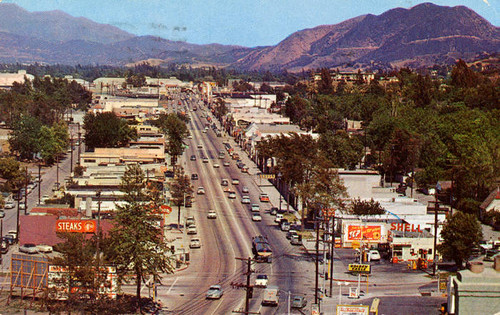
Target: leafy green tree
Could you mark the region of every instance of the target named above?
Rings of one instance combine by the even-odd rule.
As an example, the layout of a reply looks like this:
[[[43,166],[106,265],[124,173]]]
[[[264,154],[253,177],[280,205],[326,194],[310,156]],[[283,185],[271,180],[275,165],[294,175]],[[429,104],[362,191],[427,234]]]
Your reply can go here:
[[[302,200],[304,206],[302,210],[302,221],[303,225],[306,217],[311,218],[315,215],[319,215],[320,211],[324,209],[335,208],[333,209],[344,211],[345,207],[344,199],[348,196],[346,188],[339,176],[337,171],[331,167],[331,165],[325,158],[319,158],[308,175],[310,175],[308,179],[296,185],[295,189],[294,189]]]
[[[126,84],[129,84],[134,86],[135,87],[141,87],[146,85],[146,78],[144,74],[136,74],[128,73],[130,74],[126,75]]]
[[[137,140],[137,132],[135,128],[130,127],[124,119],[121,119],[112,112],[105,112],[96,114],[90,113],[86,114],[84,118],[85,140],[86,146],[92,149],[98,147],[121,147],[127,145],[132,140]]]
[[[13,129],[11,135],[10,133],[9,142],[12,151],[16,151],[21,159],[33,159],[36,153],[40,152],[40,130],[42,125],[40,121],[34,117],[30,116],[23,116],[19,121],[14,122],[12,127]]]
[[[456,87],[462,88],[475,87],[479,82],[479,76],[472,70],[467,66],[466,62],[461,59],[459,60],[452,70],[451,73],[451,84]]]
[[[5,179],[8,181],[3,188],[2,191],[10,192],[15,191],[23,186],[26,180],[25,175],[25,171],[20,168],[20,163],[10,156],[6,158],[0,158],[0,177]]]
[[[181,206],[185,206],[185,202],[187,197],[191,198],[191,194],[193,193],[193,187],[189,178],[189,176],[185,174],[182,167],[177,167],[174,175],[174,179],[169,183],[171,197],[170,201],[176,206],[178,207],[178,227],[180,224],[180,220]]]
[[[318,83],[318,93],[320,94],[324,94],[328,95],[329,94],[333,94],[334,91],[333,82],[329,69],[325,68],[322,68],[320,72],[321,79]]]
[[[180,119],[177,115],[173,113],[167,114],[161,114],[157,120],[153,122],[155,126],[159,127],[166,135],[168,140],[167,152],[171,157],[171,164],[175,166],[178,156],[182,154],[184,150],[184,144],[183,139],[187,137],[189,133],[185,122]]]
[[[159,279],[162,273],[170,273],[174,270],[171,259],[168,255],[170,249],[164,239],[160,225],[161,217],[158,213],[158,208],[160,204],[159,190],[151,189],[152,186],[147,183],[144,174],[139,165],[129,165],[122,178],[121,187],[126,204],[122,206],[117,206],[118,210],[115,219],[115,226],[110,232],[110,246],[111,250],[109,259],[117,264],[119,271],[119,280],[124,281],[125,275],[131,272],[135,275],[137,305],[140,312],[141,284],[149,275]]]
[[[351,201],[350,208],[351,213],[355,214],[356,215],[377,215],[384,214],[385,212],[384,208],[381,206],[379,202],[374,200],[373,197],[370,201],[365,200],[361,200],[358,198],[359,199],[354,199]]]
[[[471,254],[471,250],[478,245],[482,237],[482,232],[480,223],[473,214],[469,214],[458,211],[450,217],[449,216],[441,232],[442,243],[438,245],[438,250],[446,260],[454,260],[457,266],[462,267],[464,261],[467,261]]]
[[[215,116],[220,119],[220,118],[224,116],[228,113],[228,109],[225,101],[221,98],[217,98],[216,102],[215,103]]]
[[[363,155],[363,145],[358,138],[351,137],[343,130],[337,130],[336,132],[328,131],[325,133],[320,135],[318,142],[321,149],[325,157],[333,163],[334,167],[341,168],[347,168],[352,169],[361,159]]]

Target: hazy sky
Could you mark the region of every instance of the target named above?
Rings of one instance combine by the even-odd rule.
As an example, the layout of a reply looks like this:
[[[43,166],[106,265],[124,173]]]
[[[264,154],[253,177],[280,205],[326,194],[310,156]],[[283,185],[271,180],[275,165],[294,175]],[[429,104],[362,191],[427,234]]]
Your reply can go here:
[[[83,16],[100,23],[110,24],[137,35],[154,35],[173,40],[181,40],[201,44],[211,43],[232,44],[247,46],[274,45],[295,31],[324,24],[335,24],[350,18],[369,13],[377,15],[396,7],[408,8],[427,1],[395,0],[0,0],[5,3],[15,3],[30,11],[60,10],[75,16]],[[434,4],[450,6],[464,5],[472,9],[496,26],[500,25],[500,0],[434,0]]]

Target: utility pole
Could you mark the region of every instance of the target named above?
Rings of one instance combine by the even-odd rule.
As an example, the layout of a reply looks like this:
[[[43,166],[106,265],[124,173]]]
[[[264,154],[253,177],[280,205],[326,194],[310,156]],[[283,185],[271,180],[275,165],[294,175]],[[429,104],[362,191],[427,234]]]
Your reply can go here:
[[[434,232],[433,249],[433,253],[434,257],[433,262],[434,262],[433,269],[433,277],[435,277],[437,270],[437,261],[438,257],[436,249],[437,247],[437,238],[438,220],[438,216],[439,204],[438,193],[436,189],[435,196],[435,209],[434,222]]]
[[[330,280],[329,286],[330,292],[330,296],[333,296],[333,271],[334,267],[333,264],[333,260],[335,241],[335,217],[334,215],[330,218],[332,219],[332,223],[330,231],[331,235],[330,252],[330,277],[329,282]]]
[[[60,187],[59,180],[59,158],[57,154],[56,159],[56,186],[59,191],[59,185]]]
[[[24,214],[26,215],[27,211],[28,203],[27,204],[28,188],[29,179],[28,174],[28,169],[26,166],[25,171],[25,200],[24,204],[25,204]]]
[[[231,286],[238,287],[244,287],[246,291],[245,304],[245,310],[243,311],[237,310],[233,310],[233,313],[252,314],[261,314],[258,312],[250,312],[249,309],[249,302],[253,295],[253,285],[250,284],[250,280],[251,274],[255,271],[252,271],[251,266],[252,262],[256,261],[250,257],[248,258],[241,258],[237,257],[234,259],[245,261],[247,262],[246,280],[246,284],[238,283],[231,282]]]
[[[315,261],[315,304],[318,304],[319,301],[318,296],[319,275],[319,232],[320,228],[319,227],[319,223],[316,219],[317,214],[315,214],[315,222],[314,220],[316,231],[316,235],[315,254],[316,254]]]
[[[41,176],[41,162],[39,162],[38,167],[38,204],[42,203],[41,202],[41,185],[42,181]]]
[[[97,279],[97,283],[94,286],[94,296],[99,293],[100,279],[100,273],[101,275],[100,268],[100,241],[101,235],[100,222],[101,200],[101,190],[97,190],[96,194],[98,201],[97,223],[97,230],[96,251],[96,263],[97,267],[96,274],[94,279],[98,278]]]
[[[71,138],[70,141],[70,177],[72,176],[73,170],[73,138]]]
[[[16,239],[17,243],[19,241],[20,229],[20,209],[20,198],[21,200],[20,188],[18,188],[17,195],[18,193],[17,206],[17,218],[16,235]]]

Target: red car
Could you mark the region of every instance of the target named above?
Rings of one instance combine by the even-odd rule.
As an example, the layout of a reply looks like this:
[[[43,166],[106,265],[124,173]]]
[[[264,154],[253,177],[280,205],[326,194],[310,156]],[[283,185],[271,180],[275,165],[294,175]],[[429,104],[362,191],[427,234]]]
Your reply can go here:
[[[268,202],[270,201],[268,195],[266,194],[260,194],[260,198],[259,196],[261,202]]]

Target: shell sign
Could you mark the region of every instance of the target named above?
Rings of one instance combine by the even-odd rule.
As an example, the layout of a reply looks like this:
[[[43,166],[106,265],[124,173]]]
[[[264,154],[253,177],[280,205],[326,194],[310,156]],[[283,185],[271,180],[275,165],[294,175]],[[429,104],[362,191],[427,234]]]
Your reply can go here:
[[[94,220],[57,220],[56,223],[56,232],[60,232],[81,233],[94,233],[96,230],[96,224]]]
[[[349,225],[348,227],[348,231],[347,240],[349,241],[360,240],[364,240],[377,241],[381,239],[381,226],[365,226],[353,225]]]

